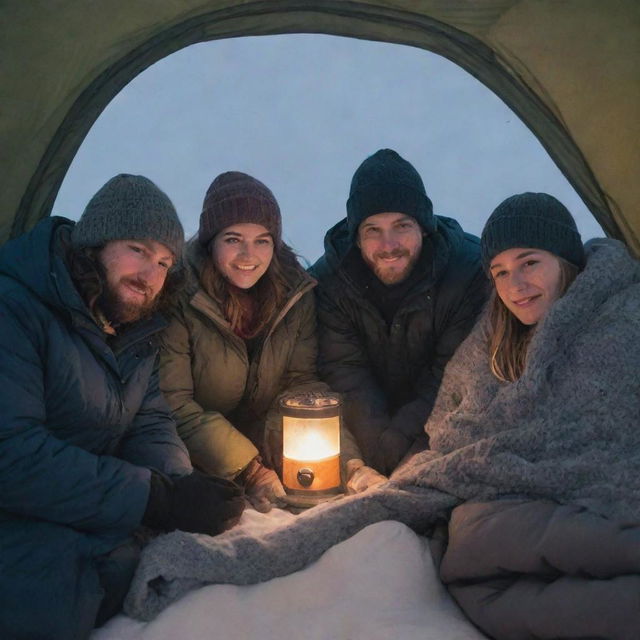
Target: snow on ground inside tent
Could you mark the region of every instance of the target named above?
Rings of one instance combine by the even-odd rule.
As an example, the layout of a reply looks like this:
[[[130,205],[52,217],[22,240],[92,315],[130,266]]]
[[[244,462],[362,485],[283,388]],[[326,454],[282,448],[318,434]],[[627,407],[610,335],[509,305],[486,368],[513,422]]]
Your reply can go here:
[[[317,562],[294,574],[251,586],[211,585],[196,589],[169,607],[150,623],[141,623],[121,614],[92,634],[91,640],[210,640],[215,637],[233,640],[265,640],[301,637],[311,640],[477,640],[486,638],[469,623],[448,595],[437,577],[425,540],[399,522],[387,521],[368,526],[351,538],[331,548]],[[239,525],[255,532],[263,532],[292,520],[296,516],[275,508],[268,515],[247,509]]]

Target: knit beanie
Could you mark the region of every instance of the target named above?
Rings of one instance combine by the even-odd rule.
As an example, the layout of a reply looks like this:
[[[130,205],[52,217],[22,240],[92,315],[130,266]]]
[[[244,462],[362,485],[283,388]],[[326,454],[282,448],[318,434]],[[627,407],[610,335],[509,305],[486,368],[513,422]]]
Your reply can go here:
[[[481,254],[483,267],[488,274],[491,260],[503,251],[517,247],[543,249],[581,268],[584,264],[584,248],[575,221],[565,206],[555,198],[549,194],[529,192],[508,197],[493,212],[486,223],[481,236]]]
[[[390,212],[404,213],[416,219],[426,233],[435,231],[435,223],[432,204],[426,193],[422,179],[413,166],[396,152],[389,149],[381,149],[366,159],[357,169],[352,179],[349,198],[347,202],[347,222],[350,238],[354,241],[360,224],[368,217],[375,214]]]
[[[77,248],[104,246],[108,241],[130,239],[149,239],[159,242],[171,250],[177,259],[181,258],[184,239],[183,229],[173,205],[167,195],[148,179],[140,175],[120,174],[109,180],[91,199],[73,229],[71,238],[73,246]]]
[[[211,184],[205,196],[199,226],[198,238],[201,245],[205,246],[223,229],[234,224],[251,223],[264,226],[271,234],[275,245],[279,246],[281,242],[281,216],[278,204],[272,192],[262,182],[242,172],[230,171],[218,175]]]

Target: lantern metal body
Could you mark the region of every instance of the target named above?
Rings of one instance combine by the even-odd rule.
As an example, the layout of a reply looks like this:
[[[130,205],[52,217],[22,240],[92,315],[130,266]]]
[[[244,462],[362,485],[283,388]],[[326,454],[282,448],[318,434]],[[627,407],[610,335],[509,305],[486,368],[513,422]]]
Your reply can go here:
[[[340,455],[340,399],[337,394],[327,393],[307,393],[284,397],[280,403],[283,426],[282,482],[288,495],[288,502],[295,506],[305,507],[312,506],[341,492]]]

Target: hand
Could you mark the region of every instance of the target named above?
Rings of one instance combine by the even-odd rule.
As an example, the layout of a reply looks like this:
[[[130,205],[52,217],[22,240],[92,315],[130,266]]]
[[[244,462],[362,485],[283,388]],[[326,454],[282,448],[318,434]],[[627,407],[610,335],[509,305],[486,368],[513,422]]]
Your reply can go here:
[[[363,461],[359,459],[353,459],[348,461],[346,465],[347,485],[347,493],[352,494],[359,493],[388,481],[387,477],[379,473],[374,469],[365,465]]]
[[[411,447],[412,441],[405,436],[399,431],[389,428],[380,435],[374,455],[374,462],[373,466],[379,471],[387,475],[391,474]]]
[[[162,474],[152,471],[149,497],[146,510],[141,524],[163,531],[171,531],[178,529],[189,532],[216,535],[234,526],[239,520],[244,508],[243,490],[236,483],[213,477],[207,476],[195,470],[191,474],[173,480]]]
[[[268,468],[262,465],[258,457],[256,457],[250,462],[248,466],[240,475],[245,488],[246,496],[253,507],[258,511],[264,513],[269,512],[273,505],[280,506],[284,506],[286,494],[283,486],[274,470]]]

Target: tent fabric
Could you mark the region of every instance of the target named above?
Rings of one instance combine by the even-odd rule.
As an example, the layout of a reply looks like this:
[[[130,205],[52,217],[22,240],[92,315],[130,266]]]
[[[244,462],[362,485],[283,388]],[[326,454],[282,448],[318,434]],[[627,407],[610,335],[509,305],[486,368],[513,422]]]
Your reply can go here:
[[[224,37],[306,32],[323,33],[407,44],[433,51],[461,65],[502,98],[528,124],[609,235],[625,240],[635,253],[640,255],[640,183],[633,174],[640,163],[640,65],[640,4],[635,0],[407,0],[368,1],[334,0],[163,0],[92,2],[77,0],[1,0],[0,5],[0,85],[3,89],[0,116],[0,242],[19,234],[49,214],[67,168],[88,130],[111,99],[134,77],[156,61],[190,44]]]

